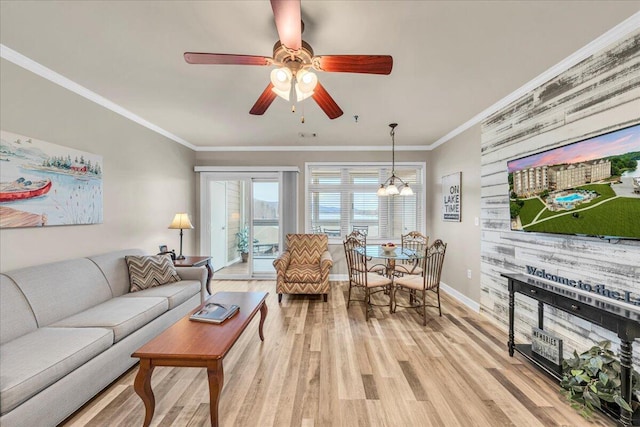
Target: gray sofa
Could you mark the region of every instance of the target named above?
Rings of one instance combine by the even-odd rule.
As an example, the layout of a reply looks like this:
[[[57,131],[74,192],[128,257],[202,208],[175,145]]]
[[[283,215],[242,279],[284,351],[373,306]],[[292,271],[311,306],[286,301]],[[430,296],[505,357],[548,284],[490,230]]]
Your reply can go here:
[[[143,255],[140,250],[133,249],[20,269],[0,274],[0,423],[3,427],[24,426],[56,426],[138,361],[130,356],[138,348],[204,301],[207,272],[204,267],[185,267],[176,269],[181,281],[129,294],[129,277],[124,255]]]

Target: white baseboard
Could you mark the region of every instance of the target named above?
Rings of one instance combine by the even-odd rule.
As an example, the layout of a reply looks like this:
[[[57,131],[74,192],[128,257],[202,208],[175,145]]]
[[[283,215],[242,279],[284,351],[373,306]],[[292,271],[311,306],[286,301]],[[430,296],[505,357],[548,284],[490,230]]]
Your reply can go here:
[[[329,280],[332,281],[348,281],[349,279],[348,275],[346,274],[330,274],[329,276]]]
[[[479,304],[458,291],[449,286],[443,282],[440,283],[440,288],[445,292],[477,313],[481,312],[480,311],[480,306]]]

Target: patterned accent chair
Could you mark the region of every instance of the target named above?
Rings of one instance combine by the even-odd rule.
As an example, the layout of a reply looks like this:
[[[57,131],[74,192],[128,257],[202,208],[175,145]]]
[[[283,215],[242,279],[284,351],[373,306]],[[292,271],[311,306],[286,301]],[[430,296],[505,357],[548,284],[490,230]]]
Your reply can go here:
[[[278,295],[278,301],[281,302],[283,293],[294,294],[322,294],[326,303],[329,290],[329,272],[333,264],[332,258],[328,249],[328,238],[326,234],[287,234],[287,248],[273,263],[277,273],[276,291]]]

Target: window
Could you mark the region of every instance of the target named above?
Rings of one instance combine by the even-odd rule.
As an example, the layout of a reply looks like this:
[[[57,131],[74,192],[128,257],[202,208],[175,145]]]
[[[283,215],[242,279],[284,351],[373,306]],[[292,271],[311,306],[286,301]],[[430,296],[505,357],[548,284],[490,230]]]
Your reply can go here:
[[[306,209],[305,224],[307,232],[322,232],[328,234],[330,238],[340,238],[348,234],[355,228],[365,230],[369,239],[400,239],[401,235],[413,230],[425,231],[424,163],[396,163],[396,175],[409,184],[414,192],[414,196],[377,197],[376,192],[379,187],[392,173],[388,164],[361,163],[355,164],[320,163],[306,163]]]

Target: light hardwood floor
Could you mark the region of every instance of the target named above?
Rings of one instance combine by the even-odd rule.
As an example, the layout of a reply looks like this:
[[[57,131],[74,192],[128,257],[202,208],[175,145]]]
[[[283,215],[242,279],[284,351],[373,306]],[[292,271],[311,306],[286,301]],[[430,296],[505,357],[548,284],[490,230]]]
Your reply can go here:
[[[507,336],[481,316],[471,311],[443,293],[443,315],[439,318],[435,309],[428,309],[428,325],[422,328],[419,315],[414,310],[400,310],[391,316],[386,307],[374,307],[373,317],[366,323],[363,303],[354,303],[346,310],[347,283],[333,281],[328,303],[315,296],[285,296],[279,306],[273,281],[213,281],[212,290],[269,290],[268,305],[269,311],[265,324],[265,341],[261,343],[257,333],[258,315],[224,360],[225,382],[220,402],[220,421],[222,426],[488,426],[613,426],[613,422],[599,415],[587,422],[573,410],[559,392],[559,386],[518,356],[510,358],[506,349]],[[196,368],[155,368],[152,381],[157,404],[152,426],[209,426],[208,390],[205,370]],[[131,387],[137,370],[135,366],[62,425],[67,426],[141,426],[145,408]]]

